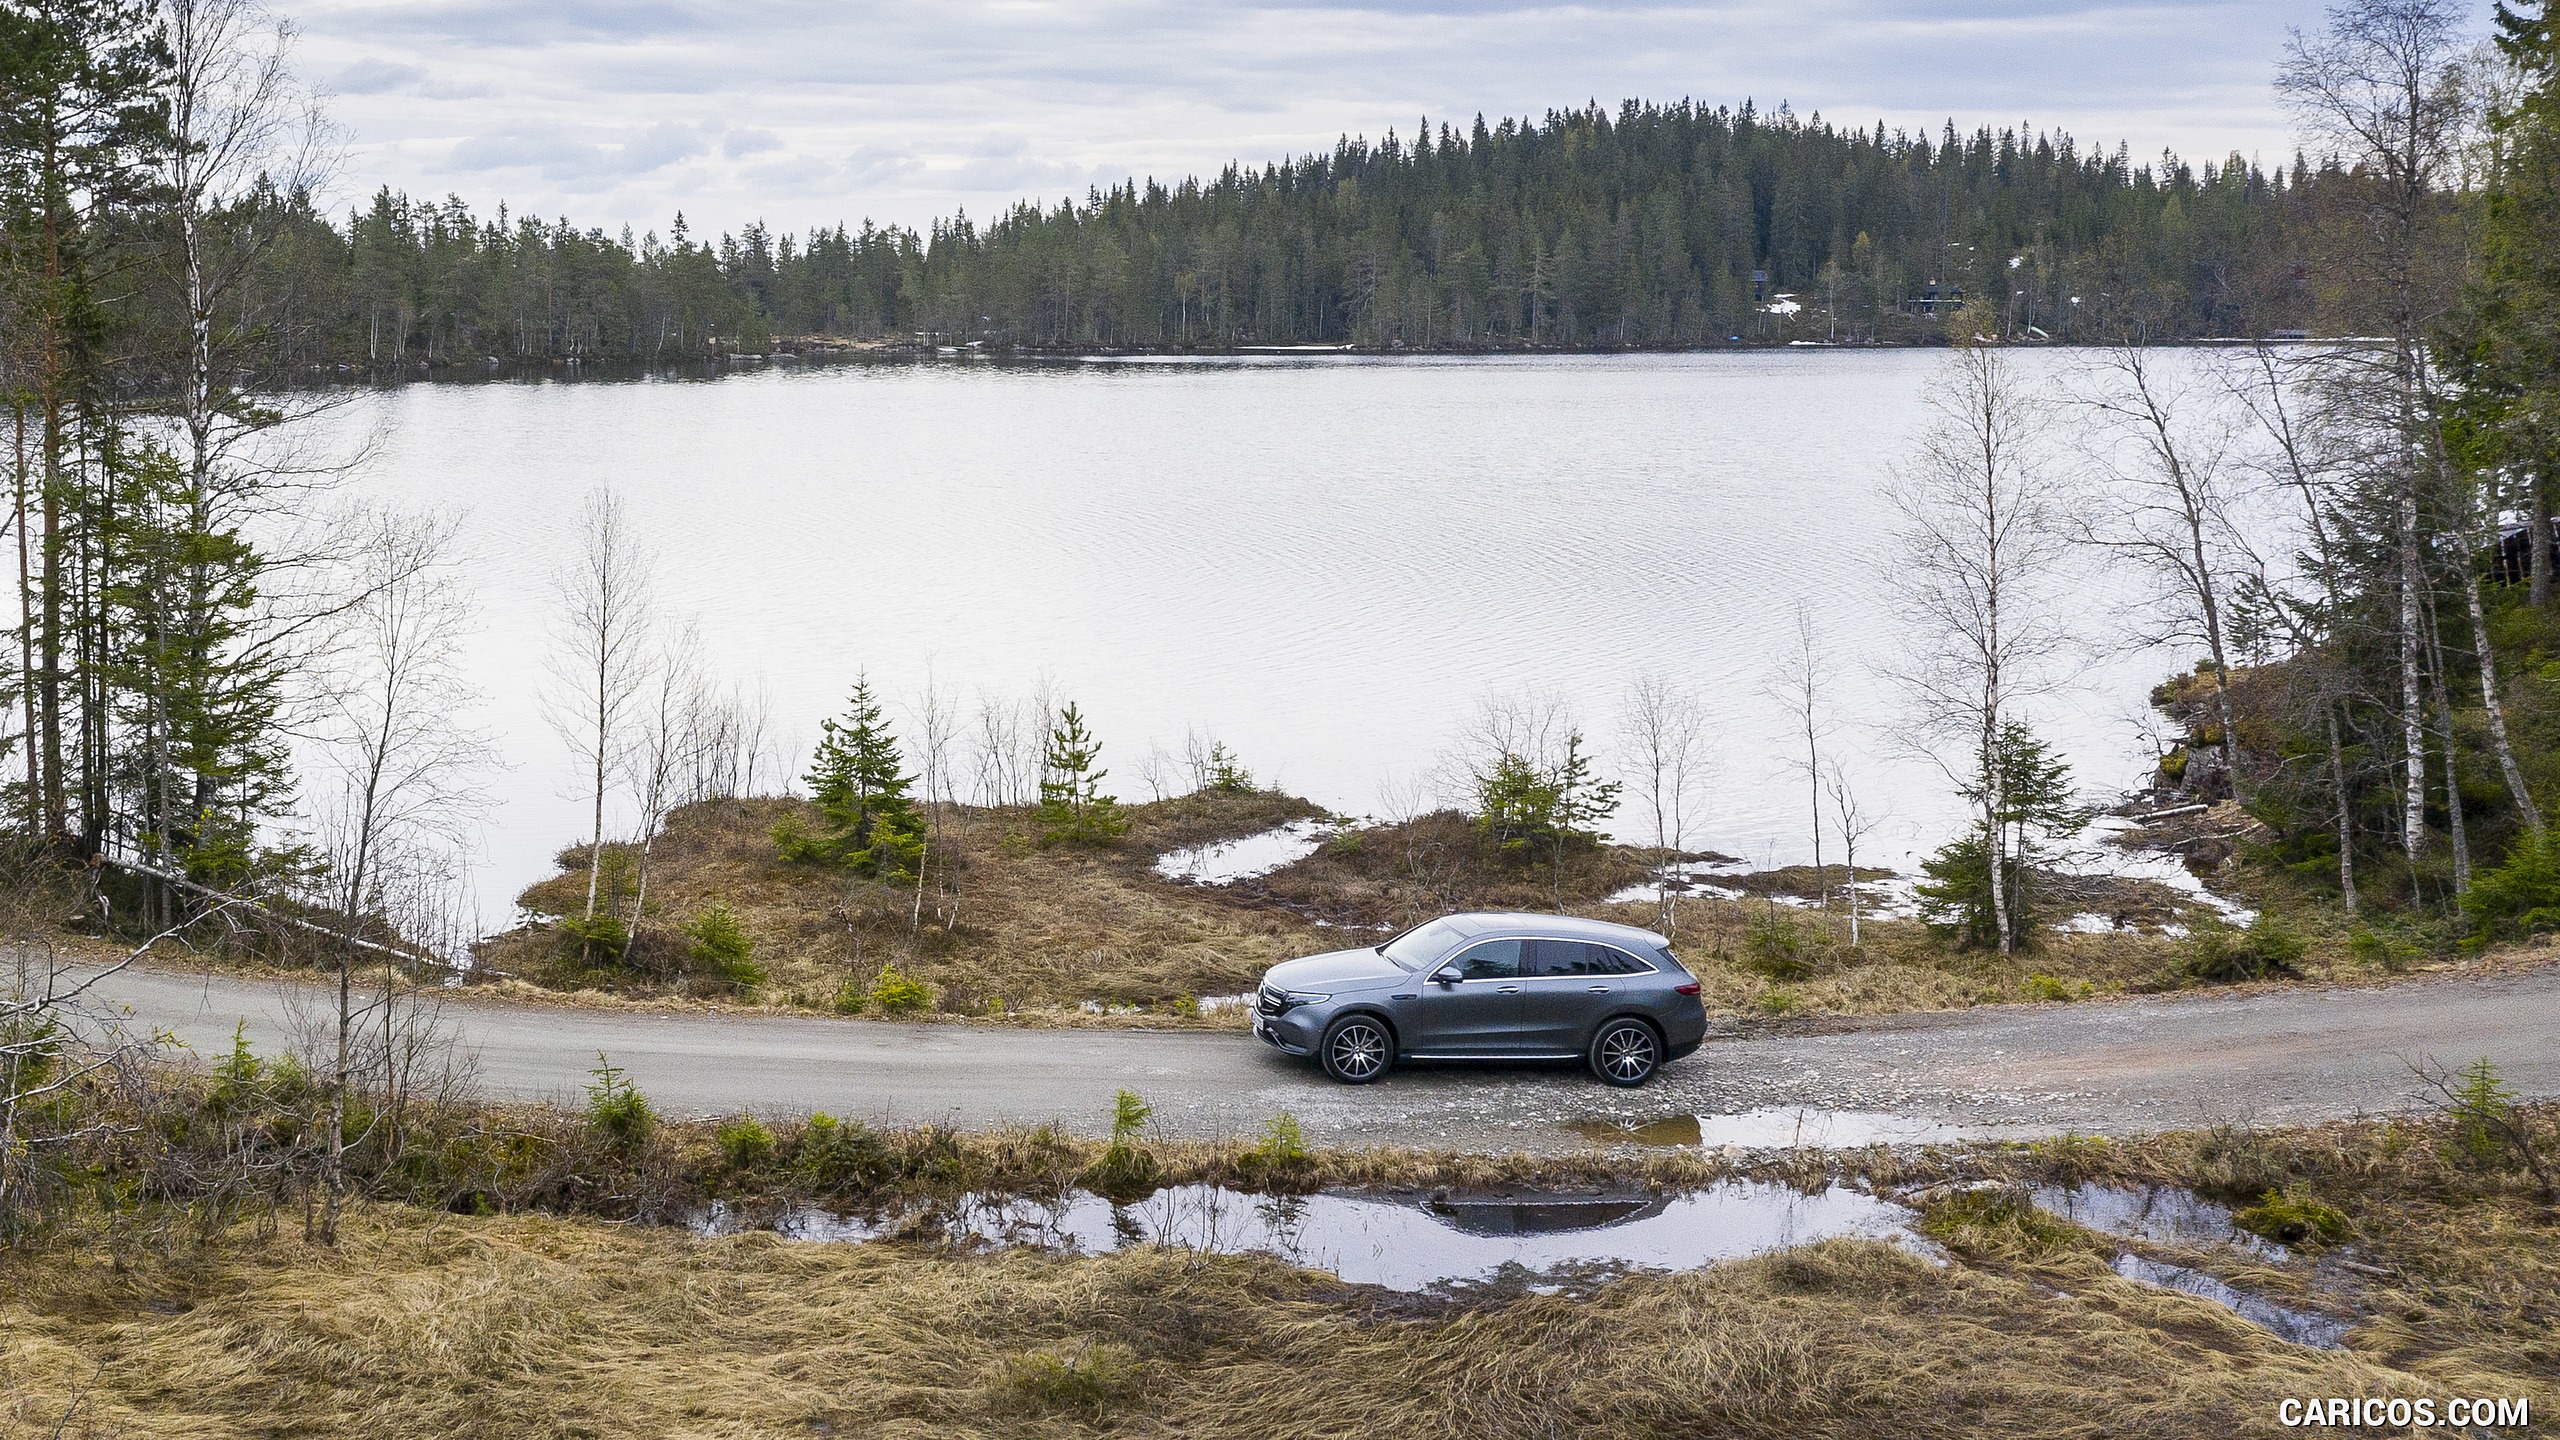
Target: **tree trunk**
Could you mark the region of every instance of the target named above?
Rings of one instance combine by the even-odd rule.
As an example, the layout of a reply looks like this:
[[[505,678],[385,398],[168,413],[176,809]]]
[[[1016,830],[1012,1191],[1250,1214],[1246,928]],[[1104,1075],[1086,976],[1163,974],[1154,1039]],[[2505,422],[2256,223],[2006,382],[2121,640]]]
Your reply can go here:
[[[2497,682],[2495,656],[2484,615],[2477,570],[2466,544],[2457,558],[2480,675],[2480,682],[2491,747],[2511,796],[2531,832],[2540,836],[2545,825],[2514,756]]]
[[[2354,836],[2349,784],[2344,767],[2343,747],[2337,711],[2335,705],[2324,705],[2330,760],[2336,796],[2340,875],[2344,904],[2351,918],[2359,915],[2359,905],[2354,871]]]
[[[2423,852],[2425,841],[2426,746],[2421,685],[2422,619],[2421,614],[2422,582],[2417,543],[2419,519],[2413,482],[2405,481],[2397,512],[2399,563],[2399,659],[2404,765],[2403,812],[2403,846],[2413,866]]]
[[[2459,786],[2459,770],[2456,740],[2437,611],[2430,598],[2425,615],[2432,700],[2440,719],[2439,732],[2443,745],[2445,793],[2452,855],[2454,892],[2457,897],[2467,893],[2471,882],[2471,856],[2468,848],[2466,818]]]

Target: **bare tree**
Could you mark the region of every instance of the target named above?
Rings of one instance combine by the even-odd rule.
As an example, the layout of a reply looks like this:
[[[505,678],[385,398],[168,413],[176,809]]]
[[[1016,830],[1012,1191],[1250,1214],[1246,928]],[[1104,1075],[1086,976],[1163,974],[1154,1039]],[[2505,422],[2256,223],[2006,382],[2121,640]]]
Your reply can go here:
[[[2044,593],[2061,548],[2047,461],[2035,443],[2045,412],[1995,346],[1972,344],[1953,351],[1925,394],[1932,419],[1910,463],[1898,470],[1893,499],[1905,522],[1895,553],[1904,618],[1914,643],[1908,660],[1894,671],[1914,708],[1919,754],[1939,766],[1978,807],[1994,917],[2003,954],[2016,944],[2005,873],[2010,863],[2002,743],[2022,701],[2050,688],[2053,665],[2067,642]]]
[[[483,801],[476,785],[491,756],[488,744],[459,720],[475,697],[462,671],[462,644],[471,616],[467,593],[441,559],[453,531],[445,520],[379,515],[357,548],[354,590],[364,598],[349,618],[340,683],[331,690],[332,718],[324,738],[319,820],[326,903],[341,929],[331,953],[336,979],[320,1238],[333,1241],[346,1190],[346,1110],[361,1058],[360,1030],[376,1008],[383,1008],[386,1076],[390,1074],[391,1014],[398,976],[389,956],[416,942],[399,928],[403,919],[423,918],[452,886]],[[382,997],[359,1004],[355,979],[356,962],[368,953],[385,956]]]
[[[2316,391],[2304,386],[2303,365],[2284,358],[2274,347],[2260,343],[2224,372],[2224,383],[2257,439],[2236,449],[2235,461],[2261,490],[2284,496],[2298,517],[2292,556],[2282,568],[2252,544],[2247,529],[2233,526],[2225,533],[2245,558],[2237,595],[2238,608],[2253,630],[2280,636],[2293,655],[2307,661],[2351,622],[2343,590],[2344,563],[2337,537],[2337,480],[2345,468],[2330,451],[2333,430],[2321,422]],[[2341,666],[2320,663],[2310,704],[2326,737],[2343,901],[2350,915],[2358,913],[2352,783],[2347,767],[2342,714],[2354,697]]]
[[[545,696],[551,724],[583,764],[591,797],[590,870],[584,918],[592,923],[596,912],[604,846],[604,815],[611,782],[626,755],[633,709],[645,680],[652,609],[649,564],[622,501],[608,488],[599,488],[586,499],[577,554],[554,579],[558,603],[552,669],[555,684]]]
[[[1642,802],[1662,868],[1657,877],[1657,926],[1666,937],[1673,935],[1677,919],[1676,898],[1672,888],[1679,860],[1687,850],[1713,764],[1706,712],[1694,694],[1663,674],[1641,677],[1629,686],[1620,715],[1620,748],[1626,759],[1628,776]]]
[[[2241,788],[2235,714],[2230,692],[2231,649],[2225,611],[2232,562],[2225,463],[2235,437],[2205,397],[2209,381],[2185,379],[2162,363],[2137,335],[2110,347],[2075,380],[2072,399],[2109,442],[2091,450],[2104,482],[2075,521],[2080,539],[2126,561],[2153,584],[2152,609],[2160,624],[2146,639],[2202,643],[2211,665],[2222,772],[2237,796]]]
[[[641,679],[629,764],[634,797],[638,806],[638,851],[634,903],[627,931],[629,953],[636,954],[647,915],[648,888],[658,835],[670,813],[682,799],[682,779],[697,766],[709,703],[706,669],[698,631],[689,624],[664,634]]]
[[[1849,909],[1850,939],[1853,948],[1862,945],[1860,929],[1862,901],[1858,872],[1858,852],[1863,841],[1885,822],[1885,815],[1867,810],[1858,796],[1845,769],[1835,761],[1825,772],[1822,788],[1832,803],[1834,819],[1841,837],[1848,876],[1845,887]]]
[[[928,874],[936,876],[935,914],[947,927],[955,923],[959,899],[955,846],[965,820],[955,794],[955,754],[961,717],[959,698],[928,668],[923,687],[911,709],[915,741],[913,751],[923,785],[927,823],[926,850],[917,865],[917,903],[910,929],[920,927]]]
[[[1772,671],[1765,690],[1771,698],[1785,707],[1792,736],[1803,741],[1803,757],[1788,764],[1804,776],[1808,789],[1813,857],[1820,906],[1828,910],[1829,889],[1823,851],[1822,782],[1822,743],[1835,730],[1827,699],[1830,681],[1829,666],[1810,605],[1800,598],[1795,606],[1792,642]]]

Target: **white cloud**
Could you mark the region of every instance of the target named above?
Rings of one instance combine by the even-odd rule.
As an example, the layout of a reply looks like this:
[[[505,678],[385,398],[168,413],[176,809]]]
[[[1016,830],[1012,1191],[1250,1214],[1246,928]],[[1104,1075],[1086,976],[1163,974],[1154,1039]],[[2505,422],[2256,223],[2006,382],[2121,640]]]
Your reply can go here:
[[[336,76],[337,114],[357,138],[348,183],[464,197],[603,226],[661,227],[681,207],[703,234],[761,217],[781,229],[870,218],[917,226],[960,205],[985,216],[1020,198],[1055,199],[1133,175],[1171,178],[1327,148],[1341,134],[1411,133],[1419,116],[1453,123],[1633,98],[1793,106],[1846,124],[1921,127],[2034,124],[2153,156],[2166,146],[2205,159],[2236,149],[2276,161],[2291,150],[2267,84],[2286,25],[2317,23],[2319,0],[1806,0],[1782,6],[1723,0],[1558,4],[1476,0],[946,0],[942,4],[573,0],[530,7],[510,0],[315,0],[298,14],[311,73]]]

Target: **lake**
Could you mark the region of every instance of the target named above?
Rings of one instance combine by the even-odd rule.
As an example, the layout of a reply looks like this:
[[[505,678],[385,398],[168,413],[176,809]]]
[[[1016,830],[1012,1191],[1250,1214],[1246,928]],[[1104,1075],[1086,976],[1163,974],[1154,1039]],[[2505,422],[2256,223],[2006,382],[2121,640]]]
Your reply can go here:
[[[933,675],[965,696],[1025,693],[1042,677],[1088,713],[1119,795],[1144,799],[1141,758],[1199,729],[1216,734],[1261,778],[1346,813],[1375,813],[1385,783],[1427,783],[1483,698],[1543,691],[1569,696],[1606,761],[1628,682],[1656,671],[1697,687],[1713,712],[1720,769],[1696,844],[1782,864],[1807,856],[1807,798],[1781,708],[1762,692],[1802,600],[1813,606],[1833,659],[1838,737],[1870,805],[1893,816],[1875,844],[1890,864],[1954,829],[1958,806],[1934,768],[1889,743],[1899,701],[1874,668],[1904,645],[1893,602],[1891,472],[1926,419],[1920,394],[1941,353],[1802,350],[1671,356],[912,363],[757,369],[713,379],[408,385],[374,401],[388,437],[360,483],[366,494],[459,511],[463,557],[482,607],[473,665],[488,698],[480,717],[507,757],[477,874],[482,912],[492,924],[585,826],[574,762],[541,717],[554,573],[575,543],[581,501],[598,484],[618,489],[654,551],[661,609],[697,624],[722,673],[764,687],[801,756],[858,671],[903,703]],[[2040,721],[2093,791],[2121,790],[2148,769],[2144,694],[2186,655],[2108,650],[2041,706]],[[2121,634],[2132,583],[2083,556],[2071,606],[2093,638]],[[2035,373],[2071,363],[2066,352],[2022,352]]]

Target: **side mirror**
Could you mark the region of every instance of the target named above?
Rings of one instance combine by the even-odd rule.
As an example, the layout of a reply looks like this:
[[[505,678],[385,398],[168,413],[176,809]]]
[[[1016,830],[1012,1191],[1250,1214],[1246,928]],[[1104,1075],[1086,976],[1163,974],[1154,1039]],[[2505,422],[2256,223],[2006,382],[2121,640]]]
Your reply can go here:
[[[1455,967],[1442,967],[1430,977],[1431,982],[1445,986],[1460,983],[1463,977]]]

